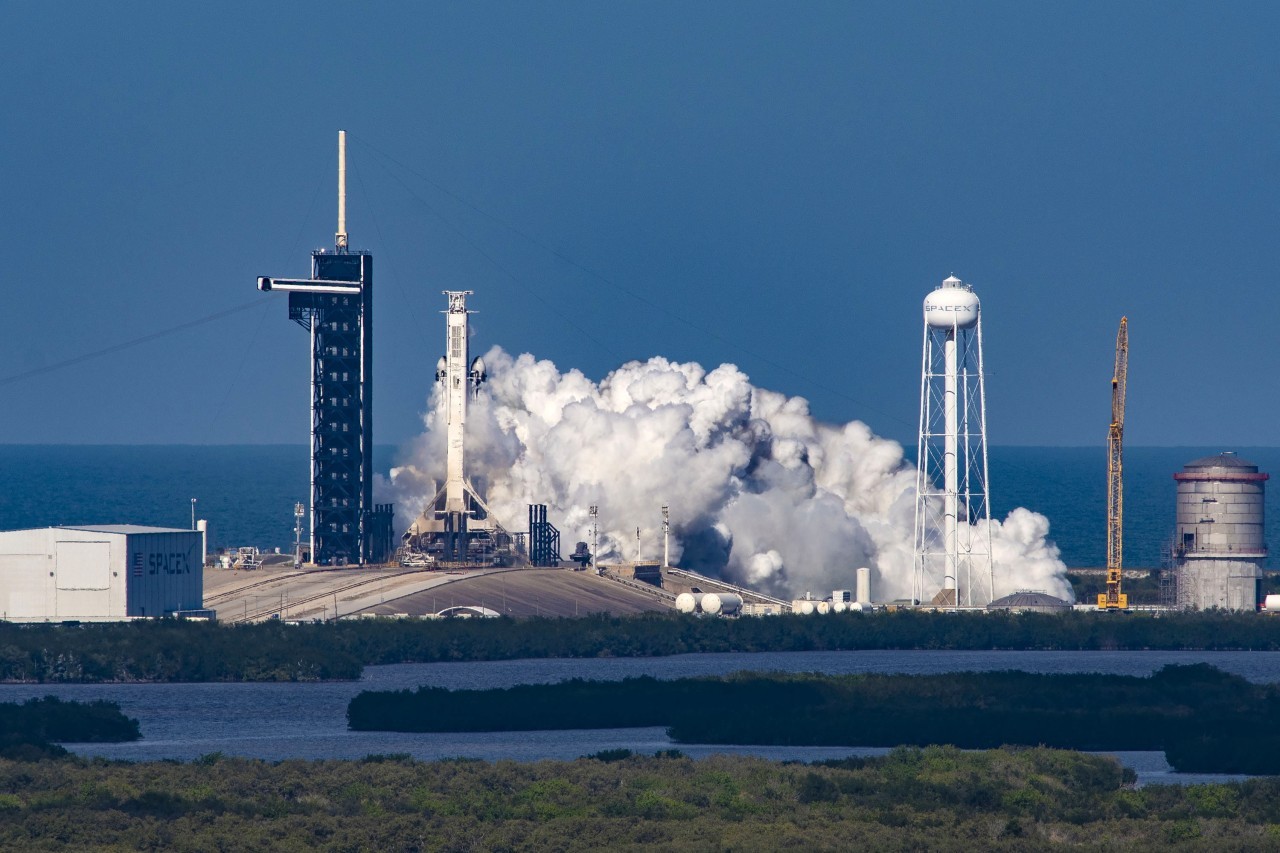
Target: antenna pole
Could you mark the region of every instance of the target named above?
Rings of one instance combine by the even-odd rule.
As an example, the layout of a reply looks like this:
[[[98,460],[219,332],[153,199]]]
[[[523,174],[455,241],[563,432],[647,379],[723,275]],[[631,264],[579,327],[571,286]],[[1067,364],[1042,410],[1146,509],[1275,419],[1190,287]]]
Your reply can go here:
[[[338,218],[336,238],[336,246],[339,251],[345,251],[348,245],[348,238],[346,226],[346,133],[341,129],[338,133]]]

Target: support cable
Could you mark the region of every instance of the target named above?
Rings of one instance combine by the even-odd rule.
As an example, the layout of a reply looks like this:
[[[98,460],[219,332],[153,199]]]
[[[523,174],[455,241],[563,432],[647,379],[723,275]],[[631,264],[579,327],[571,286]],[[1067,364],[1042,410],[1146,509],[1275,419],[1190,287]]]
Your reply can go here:
[[[49,373],[103,356],[135,347],[179,332],[206,324],[261,305],[271,297],[261,297],[251,301],[155,332],[54,363],[0,378],[0,386],[4,386],[37,376]]]

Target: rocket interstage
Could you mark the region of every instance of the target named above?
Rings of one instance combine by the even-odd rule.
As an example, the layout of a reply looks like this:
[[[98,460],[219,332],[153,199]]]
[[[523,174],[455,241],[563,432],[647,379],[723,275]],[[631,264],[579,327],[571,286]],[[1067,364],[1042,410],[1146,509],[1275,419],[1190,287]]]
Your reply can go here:
[[[926,297],[923,304],[924,328],[915,523],[914,572],[914,597],[923,603],[936,584],[939,588],[931,603],[954,606],[979,604],[994,598],[993,559],[988,481],[987,445],[980,300],[970,287],[952,275]]]

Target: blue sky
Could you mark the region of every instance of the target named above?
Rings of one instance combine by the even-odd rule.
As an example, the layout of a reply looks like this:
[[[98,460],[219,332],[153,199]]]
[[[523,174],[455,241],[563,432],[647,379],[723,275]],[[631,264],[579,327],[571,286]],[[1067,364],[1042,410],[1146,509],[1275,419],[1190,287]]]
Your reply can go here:
[[[476,347],[529,351],[598,378],[625,360],[655,356],[740,365],[758,385],[804,396],[824,421],[865,420],[879,433],[913,443],[919,395],[921,298],[951,272],[974,284],[983,300],[991,441],[995,444],[1103,444],[1106,435],[1113,340],[1120,315],[1130,316],[1129,442],[1136,445],[1273,445],[1280,400],[1273,392],[1276,242],[1280,224],[1277,7],[1259,3],[618,3],[9,4],[6,9],[0,160],[6,334],[0,337],[0,443],[303,443],[307,426],[306,334],[288,321],[282,298],[60,370],[10,378],[254,301],[255,275],[306,275],[310,249],[332,244],[336,130],[350,132],[350,235],[376,259],[376,440],[398,444],[417,432],[442,338],[441,289],[474,289]]]

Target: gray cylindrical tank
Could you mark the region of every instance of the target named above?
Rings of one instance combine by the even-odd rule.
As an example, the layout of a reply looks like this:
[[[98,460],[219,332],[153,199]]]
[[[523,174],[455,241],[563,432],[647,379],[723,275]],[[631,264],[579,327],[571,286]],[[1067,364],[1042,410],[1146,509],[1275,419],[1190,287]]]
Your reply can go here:
[[[1259,472],[1258,466],[1228,452],[1190,462],[1173,477],[1177,481],[1176,548],[1179,555],[1231,556],[1249,558],[1265,558],[1267,551],[1263,529],[1264,519],[1264,484],[1269,475]]]
[[[1220,608],[1235,610],[1253,610],[1257,603],[1257,581],[1261,576],[1260,563],[1268,556],[1264,528],[1264,485],[1268,475],[1259,471],[1258,466],[1230,452],[1191,461],[1174,476],[1177,486],[1176,522],[1174,548],[1177,561],[1178,597],[1181,606],[1197,609]]]
[[[738,613],[742,607],[743,601],[740,596],[730,593],[708,593],[703,596],[701,602],[702,612],[713,615],[730,615]]]
[[[675,607],[678,612],[689,614],[696,612],[698,607],[698,598],[692,594],[685,592],[676,596],[675,603]]]

